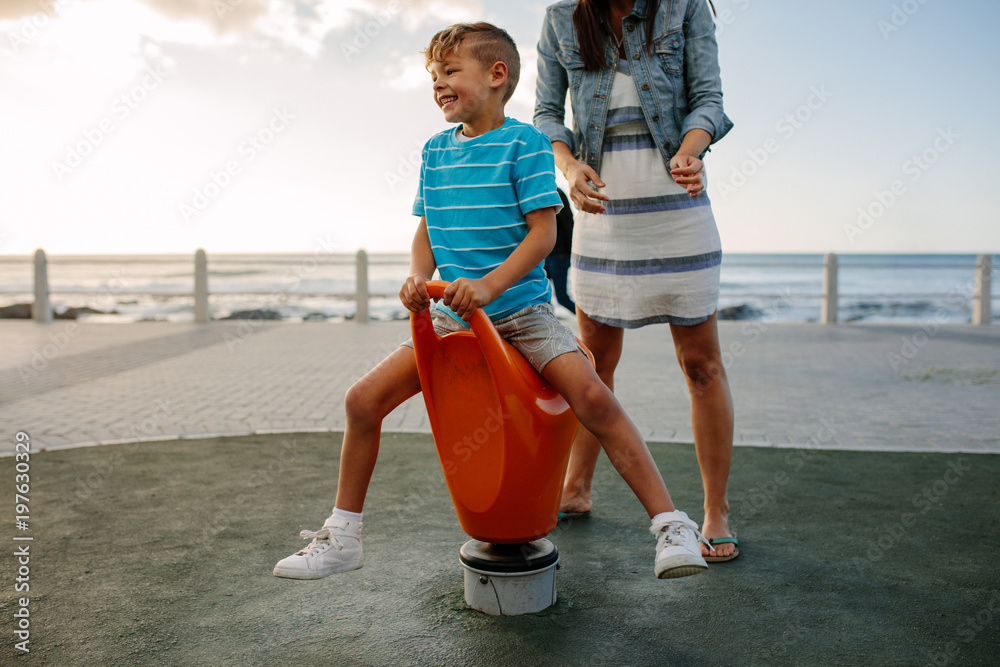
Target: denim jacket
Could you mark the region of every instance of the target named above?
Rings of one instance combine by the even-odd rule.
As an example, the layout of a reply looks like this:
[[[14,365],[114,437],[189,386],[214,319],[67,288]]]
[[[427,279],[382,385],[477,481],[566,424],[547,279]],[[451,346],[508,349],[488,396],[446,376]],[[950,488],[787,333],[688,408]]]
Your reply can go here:
[[[624,49],[648,127],[667,167],[686,133],[695,128],[703,129],[711,135],[713,143],[723,137],[734,125],[723,111],[720,72],[714,22],[706,0],[661,0],[655,19],[651,54],[646,51],[645,26],[642,20],[646,0],[635,0],[633,9],[623,20]],[[608,67],[596,72],[585,71],[572,18],[577,1],[565,0],[548,7],[538,47],[538,72],[533,123],[552,140],[565,142],[579,159],[599,172],[609,97],[619,55],[615,39],[606,40],[605,54]],[[572,132],[564,125],[567,88],[569,92],[575,125]]]

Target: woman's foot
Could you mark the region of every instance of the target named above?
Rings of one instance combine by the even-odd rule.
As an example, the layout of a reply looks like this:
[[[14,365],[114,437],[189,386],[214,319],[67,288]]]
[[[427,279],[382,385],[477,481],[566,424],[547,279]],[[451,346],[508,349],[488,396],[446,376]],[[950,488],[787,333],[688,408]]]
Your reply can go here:
[[[720,512],[706,512],[706,516],[701,531],[702,535],[708,540],[724,537],[733,537],[732,531],[730,530],[728,522],[728,517]],[[715,546],[715,550],[713,553],[705,543],[701,543],[701,552],[703,556],[727,557],[732,556],[736,549],[736,544],[730,543],[720,543]]]
[[[592,508],[592,502],[589,493],[585,494],[579,493],[580,494],[569,495],[565,491],[560,502],[559,510],[560,514],[577,515],[590,512]]]

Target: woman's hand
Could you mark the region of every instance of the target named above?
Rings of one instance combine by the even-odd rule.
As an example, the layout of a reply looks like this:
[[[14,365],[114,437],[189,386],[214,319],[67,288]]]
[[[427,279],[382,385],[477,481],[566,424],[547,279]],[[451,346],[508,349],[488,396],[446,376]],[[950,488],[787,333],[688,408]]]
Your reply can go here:
[[[576,159],[568,145],[564,142],[556,140],[552,142],[555,164],[567,180],[569,188],[568,197],[581,211],[594,214],[606,212],[605,206],[600,202],[610,201],[610,197],[600,192],[593,186],[602,187],[606,185],[600,178],[594,169]]]
[[[418,313],[429,307],[431,300],[426,285],[426,279],[421,275],[415,274],[408,277],[402,286],[399,293],[399,297],[403,305],[412,312]]]
[[[705,187],[703,164],[701,160],[693,156],[677,154],[670,159],[671,175],[676,183],[685,188],[691,198],[699,196]]]
[[[606,208],[601,202],[611,200],[607,195],[597,190],[593,186],[602,187],[606,185],[589,165],[573,159],[563,171],[569,186],[568,197],[581,211],[594,214],[605,212]]]
[[[471,279],[462,277],[457,279],[448,285],[444,292],[443,302],[465,321],[468,322],[476,308],[488,305],[494,300],[494,295],[486,280],[482,279]]]

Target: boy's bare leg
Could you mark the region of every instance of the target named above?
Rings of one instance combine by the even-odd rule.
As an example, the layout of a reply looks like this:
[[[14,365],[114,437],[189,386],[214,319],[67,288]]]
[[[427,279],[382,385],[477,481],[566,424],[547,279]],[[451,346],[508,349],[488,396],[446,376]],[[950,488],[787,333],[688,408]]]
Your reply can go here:
[[[398,405],[419,391],[419,381],[413,349],[400,346],[348,390],[345,401],[347,421],[342,447],[335,511],[318,531],[302,531],[299,536],[313,540],[308,546],[278,562],[272,571],[275,576],[294,579],[316,579],[361,568],[364,562],[361,541],[362,523],[338,512],[361,513],[378,452],[382,419]]]
[[[559,355],[543,368],[543,375],[567,401],[583,427],[599,440],[615,468],[633,491],[651,518],[662,512],[669,512],[675,509],[661,475],[641,435],[614,395],[593,369],[585,355],[576,352]]]
[[[733,451],[734,411],[728,379],[721,358],[716,314],[707,321],[695,326],[671,326],[677,357],[686,379],[691,398],[691,416],[696,452],[703,481],[705,497],[705,517],[701,532],[709,539],[731,536],[728,521],[729,508],[727,490]],[[715,556],[729,556],[735,551],[735,544],[721,543],[715,547]],[[702,544],[703,555],[708,555],[708,547]]]
[[[581,427],[577,432],[572,448],[560,504],[560,511],[577,512],[590,511],[592,507],[591,494],[592,481],[601,450],[601,442],[588,430]],[[621,355],[624,329],[603,324],[591,319],[578,307],[577,317],[581,340],[590,350],[594,357],[597,374],[607,387],[613,391],[614,383],[613,376]]]
[[[335,507],[347,511],[361,513],[367,491],[378,453],[382,420],[397,406],[420,391],[419,378],[413,349],[402,345],[348,389],[345,401],[347,422],[342,447]]]

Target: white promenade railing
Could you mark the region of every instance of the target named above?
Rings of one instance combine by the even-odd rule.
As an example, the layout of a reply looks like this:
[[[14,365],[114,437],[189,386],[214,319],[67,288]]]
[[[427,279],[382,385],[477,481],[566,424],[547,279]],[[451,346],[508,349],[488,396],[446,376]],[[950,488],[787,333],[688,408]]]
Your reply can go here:
[[[383,259],[378,255],[370,257],[364,249],[354,254],[347,253],[331,254],[324,258],[325,263],[356,266],[355,293],[312,292],[308,293],[294,292],[296,297],[323,297],[354,300],[356,304],[355,322],[364,323],[369,322],[369,299],[374,296],[383,297],[392,295],[374,295],[369,292],[369,269],[372,264],[400,265],[400,259]],[[839,270],[838,255],[831,253],[824,256],[823,265],[822,293],[816,294],[797,294],[796,297],[813,297],[821,299],[820,323],[835,325],[838,321],[838,305],[841,298],[867,295],[841,294],[838,285]],[[972,303],[971,324],[988,325],[992,319],[992,274],[993,270],[992,255],[982,254],[976,258],[974,292]],[[194,320],[198,323],[207,323],[211,319],[209,306],[208,257],[204,249],[198,249],[194,255],[194,293],[155,293],[161,297],[190,296],[193,300]],[[32,306],[32,320],[48,323],[53,318],[48,277],[48,259],[44,250],[38,249],[34,254],[34,300]],[[262,260],[259,255],[254,256],[254,263],[297,264],[303,268],[318,261],[314,256],[288,254]],[[77,256],[57,259],[58,263],[113,263],[120,260],[107,257],[93,258]],[[725,265],[731,267],[806,267],[801,263],[742,263],[737,260]],[[955,266],[892,263],[893,268],[969,268],[965,265]],[[141,261],[177,263],[177,256],[144,256]],[[944,294],[906,294],[880,295],[913,299],[923,297],[940,297]],[[212,262],[246,262],[237,256],[224,255]],[[276,291],[241,291],[241,295],[276,295]],[[756,297],[779,296],[759,293],[733,294],[726,296]],[[143,295],[149,292],[116,291],[118,295]],[[72,290],[74,295],[106,293]],[[22,261],[32,261],[22,256]],[[880,265],[868,264],[868,268]]]

